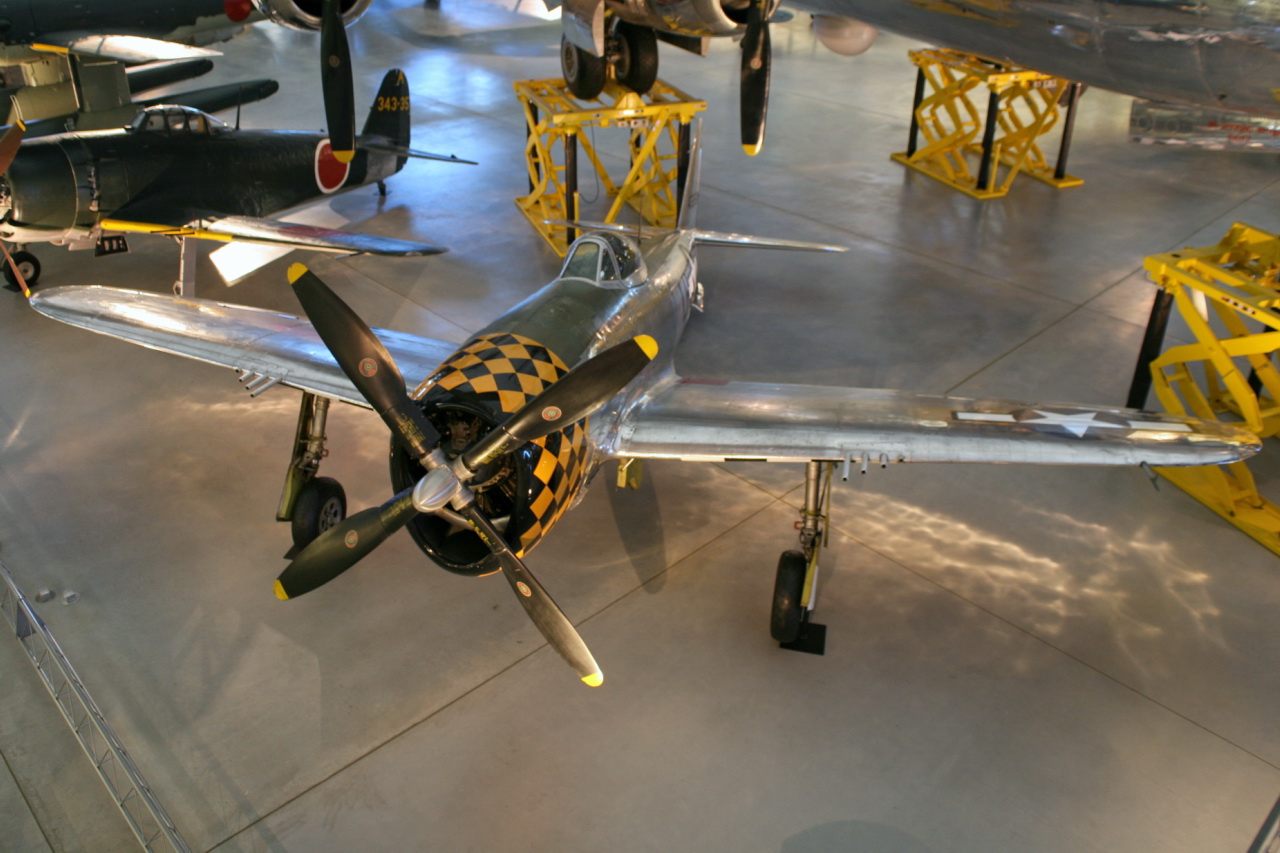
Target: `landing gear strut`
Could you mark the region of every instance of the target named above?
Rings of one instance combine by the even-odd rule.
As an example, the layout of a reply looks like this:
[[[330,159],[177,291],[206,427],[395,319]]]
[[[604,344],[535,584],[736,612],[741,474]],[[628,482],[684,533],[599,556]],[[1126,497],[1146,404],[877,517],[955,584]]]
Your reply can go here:
[[[290,522],[294,547],[286,557],[294,555],[322,533],[345,519],[346,501],[344,490],[337,480],[317,475],[320,462],[327,453],[324,434],[330,399],[303,391],[295,437],[293,456],[289,466],[277,516],[277,521]]]
[[[12,265],[6,261],[0,261],[3,268],[3,274],[7,288],[15,291],[20,289],[20,282],[12,267],[17,267],[28,287],[34,287],[40,277],[41,267],[36,255],[24,250],[11,252]]]
[[[820,547],[826,543],[826,528],[829,512],[833,463],[812,461],[806,464],[804,502],[798,527],[800,548],[783,552],[779,559],[772,602],[770,623],[771,635],[785,649],[816,654],[824,654],[826,626],[809,620],[816,601],[817,576]]]

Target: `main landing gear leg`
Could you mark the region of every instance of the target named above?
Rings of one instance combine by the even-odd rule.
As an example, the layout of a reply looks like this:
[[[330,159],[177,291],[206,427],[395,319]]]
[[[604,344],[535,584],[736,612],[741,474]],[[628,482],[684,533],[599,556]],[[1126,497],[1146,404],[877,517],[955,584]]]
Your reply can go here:
[[[825,542],[831,491],[832,463],[812,461],[806,464],[804,499],[801,520],[796,524],[799,531],[799,549],[784,551],[779,558],[771,611],[771,634],[783,649],[819,654],[825,651],[826,626],[809,620],[816,601],[818,564],[820,549]]]
[[[197,255],[198,251],[195,242],[186,237],[177,237],[180,249],[179,276],[173,285],[173,294],[187,298],[195,297],[195,272]]]
[[[345,518],[346,502],[344,490],[336,479],[317,476],[320,461],[327,455],[325,429],[330,399],[303,391],[295,436],[293,456],[289,466],[277,516],[278,521],[291,523],[294,547],[285,557],[290,558],[325,531],[339,523]]]

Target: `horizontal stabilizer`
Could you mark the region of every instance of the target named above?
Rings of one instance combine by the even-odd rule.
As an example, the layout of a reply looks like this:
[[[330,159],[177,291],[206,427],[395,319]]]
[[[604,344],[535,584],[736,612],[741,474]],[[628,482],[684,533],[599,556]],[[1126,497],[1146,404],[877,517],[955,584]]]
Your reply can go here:
[[[421,159],[425,159],[472,165],[478,165],[477,162],[459,158],[455,155],[445,155],[426,152],[381,143],[358,140],[357,147],[374,152]]]
[[[693,228],[680,230],[693,236],[695,243],[720,246],[733,246],[800,251],[847,252],[849,247],[827,244],[765,237]],[[670,229],[612,223],[584,222],[560,220],[548,220],[543,223],[552,226],[573,228],[582,231],[607,231],[626,234],[642,239],[662,236],[674,232]]]
[[[226,242],[235,240],[344,254],[358,254],[362,253],[399,256],[418,256],[444,253],[447,248],[417,242],[270,219],[233,216],[202,220],[191,224],[176,226],[115,218],[102,220],[103,231],[149,233],[164,236],[218,240]]]

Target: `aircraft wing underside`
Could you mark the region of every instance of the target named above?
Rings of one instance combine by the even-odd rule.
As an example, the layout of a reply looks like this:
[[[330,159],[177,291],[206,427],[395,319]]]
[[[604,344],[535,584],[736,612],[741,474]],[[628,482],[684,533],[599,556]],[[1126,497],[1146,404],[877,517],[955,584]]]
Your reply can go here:
[[[616,457],[802,462],[814,459],[874,465],[892,462],[988,462],[1114,465],[1198,465],[1231,462],[1261,449],[1256,436],[1234,426],[1128,409],[927,396],[886,390],[737,382],[705,382],[671,377],[624,414],[616,430],[603,442],[605,452]]]
[[[238,216],[203,218],[182,225],[164,224],[167,217],[147,215],[148,211],[122,210],[100,224],[103,230],[157,234],[165,236],[183,236],[224,241],[237,241],[345,254],[363,253],[399,256],[419,256],[443,253],[445,248],[428,244],[368,234],[338,230],[280,220]]]
[[[82,31],[45,34],[33,47],[37,49],[101,56],[123,62],[146,62],[201,58],[221,55],[219,51],[187,45],[159,39],[134,35],[89,33]]]
[[[258,387],[265,389],[267,380],[361,406],[368,406],[336,363],[308,321],[289,314],[216,302],[112,288],[80,286],[53,288],[36,294],[30,302],[38,311],[54,319],[136,344],[263,377]],[[411,383],[433,372],[457,348],[457,344],[376,328],[375,332]]]

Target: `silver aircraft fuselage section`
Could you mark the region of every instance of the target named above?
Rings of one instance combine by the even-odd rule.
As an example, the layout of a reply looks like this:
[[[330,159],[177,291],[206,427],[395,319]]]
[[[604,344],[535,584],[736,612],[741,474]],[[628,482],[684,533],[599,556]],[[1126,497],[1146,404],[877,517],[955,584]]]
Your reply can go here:
[[[849,18],[939,45],[1017,64],[1098,87],[1153,100],[1188,103],[1280,117],[1280,3],[1275,0],[1203,0],[1193,3],[1170,0],[929,0],[799,0],[794,5],[811,12]]]
[[[540,342],[571,366],[608,348],[643,333],[652,336],[659,343],[659,361],[669,361],[670,354],[681,335],[690,313],[697,265],[692,252],[692,234],[676,232],[639,242],[613,234],[589,234],[578,240],[566,255],[571,261],[578,246],[620,241],[639,253],[649,274],[638,279],[597,280],[563,275],[486,325],[476,336],[502,332],[518,334]]]

